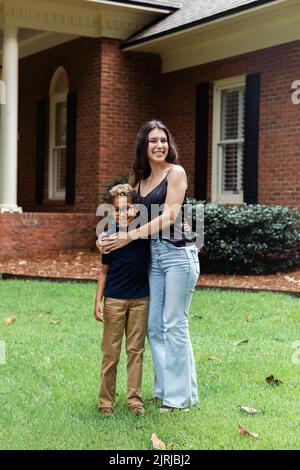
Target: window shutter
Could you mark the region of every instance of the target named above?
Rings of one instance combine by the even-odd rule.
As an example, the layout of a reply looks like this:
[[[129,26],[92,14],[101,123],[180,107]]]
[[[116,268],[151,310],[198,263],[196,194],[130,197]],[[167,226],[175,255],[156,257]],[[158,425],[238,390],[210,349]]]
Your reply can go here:
[[[66,204],[75,204],[75,176],[76,166],[75,168],[76,160],[76,119],[77,97],[77,92],[73,92],[68,94],[67,107],[67,145],[66,168]]]
[[[244,202],[251,204],[257,204],[258,200],[258,169],[259,147],[259,115],[260,93],[260,73],[248,75],[246,79],[245,116],[245,139],[244,162]]]
[[[37,121],[36,134],[36,179],[35,196],[36,204],[42,204],[44,196],[44,173],[45,151],[45,146],[46,114],[46,108],[47,100],[41,100],[37,102],[37,108],[36,117]]]
[[[209,102],[209,82],[203,82],[197,86],[196,93],[196,126],[195,161],[195,198],[199,200],[207,200],[207,187],[208,165],[208,124]]]

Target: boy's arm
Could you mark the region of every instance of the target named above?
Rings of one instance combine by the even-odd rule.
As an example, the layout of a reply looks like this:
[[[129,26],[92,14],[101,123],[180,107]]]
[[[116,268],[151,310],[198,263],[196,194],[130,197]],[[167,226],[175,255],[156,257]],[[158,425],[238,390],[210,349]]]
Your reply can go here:
[[[102,301],[103,297],[107,274],[109,269],[109,265],[107,264],[101,264],[101,269],[98,281],[95,301],[94,312],[94,316],[97,321],[99,321],[103,322],[103,305]]]

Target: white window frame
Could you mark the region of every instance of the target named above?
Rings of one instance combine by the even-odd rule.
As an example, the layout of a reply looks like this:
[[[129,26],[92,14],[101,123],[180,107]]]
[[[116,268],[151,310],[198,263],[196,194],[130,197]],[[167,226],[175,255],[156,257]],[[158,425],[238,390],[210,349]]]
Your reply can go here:
[[[242,75],[214,82],[213,107],[213,125],[212,148],[212,202],[228,204],[243,204],[244,198],[243,190],[239,195],[229,191],[222,193],[222,162],[220,150],[221,121],[222,117],[222,107],[221,98],[223,90],[244,86],[246,85],[246,76]],[[237,142],[236,138],[233,142]],[[244,139],[242,139],[243,143]]]
[[[56,83],[59,77],[63,73],[67,73],[63,67],[59,67],[55,72],[52,78],[50,88],[50,114],[49,127],[50,125],[49,134],[49,161],[48,192],[48,196],[50,200],[65,200],[66,195],[66,191],[56,191],[57,183],[56,178],[57,172],[55,167],[54,154],[55,143],[56,119],[56,107],[57,103],[66,102],[67,104],[68,91],[61,93],[55,93],[55,89]],[[60,148],[67,148],[64,146]]]

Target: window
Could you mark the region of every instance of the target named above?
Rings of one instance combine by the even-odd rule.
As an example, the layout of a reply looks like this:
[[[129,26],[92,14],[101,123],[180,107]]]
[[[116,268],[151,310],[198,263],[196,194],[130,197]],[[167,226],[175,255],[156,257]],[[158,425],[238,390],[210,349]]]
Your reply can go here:
[[[243,203],[243,170],[244,148],[244,127],[245,105],[245,77],[238,77],[238,78],[221,81],[215,83],[214,92],[213,131],[213,152],[212,175],[212,198],[213,202],[227,203]]]
[[[50,89],[50,109],[49,154],[49,199],[65,199],[66,189],[65,185],[66,173],[67,132],[67,98],[69,90],[69,83],[67,74],[63,67],[59,67],[55,72],[52,79]]]

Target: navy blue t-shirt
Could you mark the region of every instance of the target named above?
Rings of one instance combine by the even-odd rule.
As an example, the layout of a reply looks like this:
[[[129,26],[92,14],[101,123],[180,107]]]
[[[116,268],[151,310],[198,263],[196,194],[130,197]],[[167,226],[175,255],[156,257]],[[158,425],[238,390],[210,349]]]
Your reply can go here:
[[[110,266],[108,272],[103,296],[120,299],[126,299],[141,298],[149,296],[149,290],[148,271],[150,259],[150,240],[146,239],[138,239],[131,242],[124,247],[106,254],[102,254],[102,264]]]

